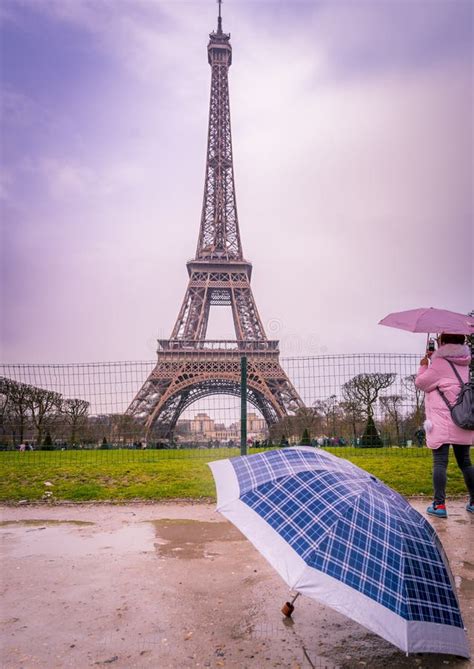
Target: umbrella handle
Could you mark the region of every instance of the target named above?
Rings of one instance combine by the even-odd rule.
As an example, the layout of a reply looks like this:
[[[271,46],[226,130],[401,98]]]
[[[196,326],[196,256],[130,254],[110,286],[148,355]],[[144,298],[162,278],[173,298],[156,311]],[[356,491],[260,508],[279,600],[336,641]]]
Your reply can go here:
[[[294,610],[294,603],[300,594],[298,591],[291,600],[290,602],[286,602],[282,608],[281,611],[287,618],[291,618],[291,616]]]
[[[300,594],[298,591],[294,596],[291,601],[291,605],[294,605],[294,603],[299,596]]]

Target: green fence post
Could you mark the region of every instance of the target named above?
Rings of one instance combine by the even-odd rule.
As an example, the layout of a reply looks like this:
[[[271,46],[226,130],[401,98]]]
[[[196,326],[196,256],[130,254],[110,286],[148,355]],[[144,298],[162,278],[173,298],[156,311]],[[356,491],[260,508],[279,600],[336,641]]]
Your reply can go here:
[[[241,360],[241,450],[241,455],[247,455],[247,357],[242,355]]]

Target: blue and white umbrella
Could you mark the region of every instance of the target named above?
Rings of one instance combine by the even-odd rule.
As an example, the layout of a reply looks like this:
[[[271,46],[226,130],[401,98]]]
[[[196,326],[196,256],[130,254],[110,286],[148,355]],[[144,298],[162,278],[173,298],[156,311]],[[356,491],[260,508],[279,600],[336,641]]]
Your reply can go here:
[[[469,657],[469,647],[455,591],[454,581],[443,549],[434,529],[404,498],[365,471],[327,452],[309,447],[294,447],[209,463],[217,486],[217,509],[245,535],[276,570],[292,590],[320,601],[358,622],[407,653],[432,652]]]

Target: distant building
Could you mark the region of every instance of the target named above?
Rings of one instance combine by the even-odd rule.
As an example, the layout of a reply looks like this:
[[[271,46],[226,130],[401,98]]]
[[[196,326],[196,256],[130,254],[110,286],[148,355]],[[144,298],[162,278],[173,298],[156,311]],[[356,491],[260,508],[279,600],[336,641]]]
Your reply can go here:
[[[264,419],[258,416],[254,413],[249,413],[247,416],[247,432],[250,433],[261,434],[266,432],[266,424]]]
[[[214,420],[209,417],[206,413],[198,413],[191,421],[191,433],[198,434],[209,435],[214,432]]]
[[[178,419],[176,432],[180,439],[184,440],[191,440],[198,443],[208,443],[212,441],[216,441],[222,443],[234,442],[240,440],[240,422],[237,421],[228,426],[221,422],[217,423],[207,413],[202,412],[195,414],[193,419]],[[247,414],[247,430],[248,438],[253,441],[265,439],[268,435],[265,420],[254,413]]]

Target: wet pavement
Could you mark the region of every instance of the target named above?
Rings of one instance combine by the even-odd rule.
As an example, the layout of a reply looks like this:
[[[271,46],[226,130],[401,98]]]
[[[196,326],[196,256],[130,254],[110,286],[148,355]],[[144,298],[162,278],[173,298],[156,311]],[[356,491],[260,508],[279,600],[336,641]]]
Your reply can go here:
[[[0,527],[2,561],[0,627],[2,638],[1,667],[5,669],[110,667],[114,669],[196,667],[346,669],[365,667],[438,669],[474,667],[474,662],[444,655],[405,655],[387,642],[325,606],[304,597],[298,599],[292,621],[284,618],[279,610],[288,597],[288,589],[276,573],[245,538],[207,504],[172,503],[122,506],[110,505],[77,505],[2,507]],[[474,517],[466,512],[461,501],[449,502],[449,519],[432,519],[450,561],[465,622],[474,653]],[[427,502],[413,500],[414,507],[423,512]]]

